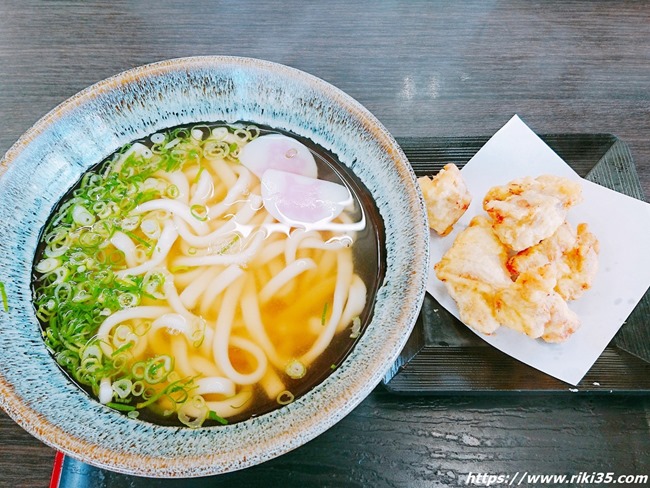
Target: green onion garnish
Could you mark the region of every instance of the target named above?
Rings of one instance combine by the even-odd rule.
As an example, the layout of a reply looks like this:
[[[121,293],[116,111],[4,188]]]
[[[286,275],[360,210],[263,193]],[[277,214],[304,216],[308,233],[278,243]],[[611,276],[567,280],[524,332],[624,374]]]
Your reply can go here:
[[[286,405],[294,401],[294,396],[290,391],[286,390],[285,390],[278,394],[276,398],[277,403],[281,405]]]
[[[221,424],[223,425],[227,425],[228,424],[228,420],[220,416],[215,412],[211,410],[210,410],[207,417],[208,419],[216,421]]]
[[[307,369],[303,363],[296,359],[290,361],[285,368],[285,372],[290,378],[295,379],[299,379],[305,376]]]
[[[196,176],[193,181],[194,184],[198,183],[199,180],[201,175],[205,170],[205,167],[201,166],[200,166]]]
[[[116,410],[126,412],[130,412],[136,410],[136,407],[127,404],[112,402],[110,402],[105,405]]]
[[[177,186],[172,184],[168,186],[165,192],[166,196],[173,199],[177,198],[179,196],[180,192]]]
[[[193,217],[200,221],[206,221],[208,217],[208,210],[206,206],[202,205],[192,205],[190,208],[191,213]]]
[[[3,282],[0,282],[0,296],[2,300],[3,304],[4,311],[7,312],[9,311],[8,302],[5,286]]]
[[[165,278],[160,272],[151,271],[139,276],[123,276],[119,271],[127,269],[133,253],[138,261],[154,252],[161,230],[154,220],[133,213],[137,206],[156,199],[181,197],[181,189],[160,177],[159,172],[183,171],[194,176],[197,184],[203,172],[211,168],[203,164],[216,158],[227,158],[230,163],[237,163],[237,155],[245,141],[259,136],[259,129],[251,126],[238,130],[239,143],[222,140],[237,128],[197,126],[192,128],[178,128],[152,135],[148,144],[138,143],[126,145],[96,171],[85,174],[67,201],[62,202],[45,227],[42,240],[43,252],[34,268],[34,306],[38,319],[42,322],[45,345],[58,363],[79,383],[97,395],[109,379],[111,401],[107,406],[136,417],[140,409],[149,408],[155,411],[170,407],[156,403],[163,399],[174,404],[169,414],[178,413],[183,403],[191,401],[196,384],[190,379],[182,379],[174,367],[174,360],[168,355],[149,357],[142,353],[139,341],[152,325],[150,320],[115,329],[109,338],[97,340],[97,332],[104,321],[115,313],[141,304],[158,305],[163,297]],[[125,234],[135,246],[132,250],[121,250],[110,241],[119,232]],[[206,205],[191,205],[191,214],[200,221],[209,219]],[[0,310],[9,311],[5,284],[0,283]],[[241,239],[236,235],[221,246],[220,253],[230,252]],[[224,425],[228,421],[211,411],[209,418]],[[204,338],[202,330],[192,337],[196,348]]]
[[[328,308],[328,303],[327,301],[324,305],[321,317],[321,325],[325,326],[324,325],[326,324],[326,316]]]

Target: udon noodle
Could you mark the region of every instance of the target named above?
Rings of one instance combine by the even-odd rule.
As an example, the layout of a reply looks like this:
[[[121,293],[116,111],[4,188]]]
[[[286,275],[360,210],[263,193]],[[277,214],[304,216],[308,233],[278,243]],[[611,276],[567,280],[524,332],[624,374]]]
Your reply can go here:
[[[86,175],[56,210],[42,236],[42,254],[36,259],[34,286],[36,312],[43,325],[45,342],[60,365],[104,404],[134,417],[145,411],[197,428],[207,421],[223,423],[261,413],[269,405],[287,404],[307,388],[299,382],[324,376],[322,371],[314,372],[315,365],[328,369],[332,360],[322,360],[336,337],[345,337],[348,344],[359,335],[360,317],[367,312],[367,285],[356,268],[352,245],[366,226],[366,217],[356,196],[340,181],[329,184],[316,175],[312,162],[279,168],[272,158],[291,163],[306,149],[301,143],[288,141],[289,149],[260,143],[265,137],[257,127],[243,124],[235,126],[196,125],[162,132],[128,146]],[[332,192],[352,198],[328,197]]]

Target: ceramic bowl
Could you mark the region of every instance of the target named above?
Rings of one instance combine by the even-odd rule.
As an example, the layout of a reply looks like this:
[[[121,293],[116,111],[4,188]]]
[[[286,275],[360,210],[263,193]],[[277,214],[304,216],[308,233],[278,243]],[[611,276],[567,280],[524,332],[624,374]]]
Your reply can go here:
[[[401,149],[381,123],[356,101],[330,84],[296,69],[264,61],[230,57],[197,57],[165,61],[136,68],[95,84],[62,103],[34,125],[0,160],[0,279],[8,294],[9,311],[0,310],[0,406],[22,427],[43,442],[83,462],[119,472],[152,477],[197,477],[237,470],[271,459],[307,442],[338,422],[366,397],[381,380],[410,335],[423,299],[428,261],[428,233],[423,202],[413,172]],[[98,403],[67,378],[46,349],[32,304],[31,280],[32,266],[40,231],[57,202],[88,168],[98,163],[125,144],[166,128],[194,122],[241,120],[285,130],[308,139],[330,151],[365,184],[376,203],[385,228],[385,276],[376,294],[374,315],[348,357],[327,379],[291,404],[255,418],[230,425],[195,429],[161,426],[129,418]]]

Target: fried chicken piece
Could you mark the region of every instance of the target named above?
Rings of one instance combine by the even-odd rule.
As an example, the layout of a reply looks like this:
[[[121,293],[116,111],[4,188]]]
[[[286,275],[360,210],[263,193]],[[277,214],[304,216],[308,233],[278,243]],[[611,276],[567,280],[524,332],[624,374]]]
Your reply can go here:
[[[561,177],[550,175],[544,175],[536,178],[526,177],[514,180],[505,185],[492,187],[487,193],[483,202],[483,207],[494,221],[493,228],[500,240],[510,248],[517,252],[537,244],[543,239],[550,237],[565,220],[568,209],[582,200],[582,192],[579,183]]]
[[[495,331],[500,325],[495,316],[494,295],[497,290],[512,284],[512,280],[506,266],[508,255],[507,249],[499,240],[494,233],[489,219],[483,215],[472,218],[469,226],[458,235],[451,247],[434,267],[437,277],[444,282],[449,293],[458,305],[461,319],[465,324],[483,333],[489,334]]]
[[[507,266],[511,273],[517,275],[526,271],[537,268],[549,263],[554,267],[557,278],[555,291],[566,300],[576,299],[591,287],[598,269],[599,241],[588,229],[587,223],[580,223],[575,230],[569,223],[565,221],[552,236],[543,240],[538,244],[520,252],[509,259]]]
[[[496,319],[500,324],[524,333],[532,338],[541,338],[547,342],[562,342],[578,329],[580,323],[577,315],[568,306],[562,297],[554,291],[557,282],[554,268],[550,263],[541,267],[528,270],[520,274],[515,283],[498,291],[494,298]]]
[[[471,198],[460,171],[454,164],[447,164],[440,172],[431,179],[427,175],[418,179],[425,200],[430,228],[436,231],[439,235],[444,236],[451,232],[453,226],[468,208],[471,202]]]

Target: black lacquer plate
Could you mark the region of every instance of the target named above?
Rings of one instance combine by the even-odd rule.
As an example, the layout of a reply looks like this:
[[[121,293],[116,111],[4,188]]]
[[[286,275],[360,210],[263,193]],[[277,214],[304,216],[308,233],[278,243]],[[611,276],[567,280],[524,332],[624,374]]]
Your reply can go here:
[[[384,380],[385,387],[392,392],[406,394],[423,394],[502,392],[533,392],[650,393],[650,293],[646,294],[597,361],[578,386],[573,387],[516,360],[487,344],[442,307],[434,298],[427,294],[415,328],[406,346]],[[626,144],[611,134],[554,134],[540,137],[581,176],[591,181],[638,199],[645,200],[631,154]],[[418,176],[436,174],[446,163],[453,163],[462,168],[489,138],[485,137],[463,138],[397,138]]]

